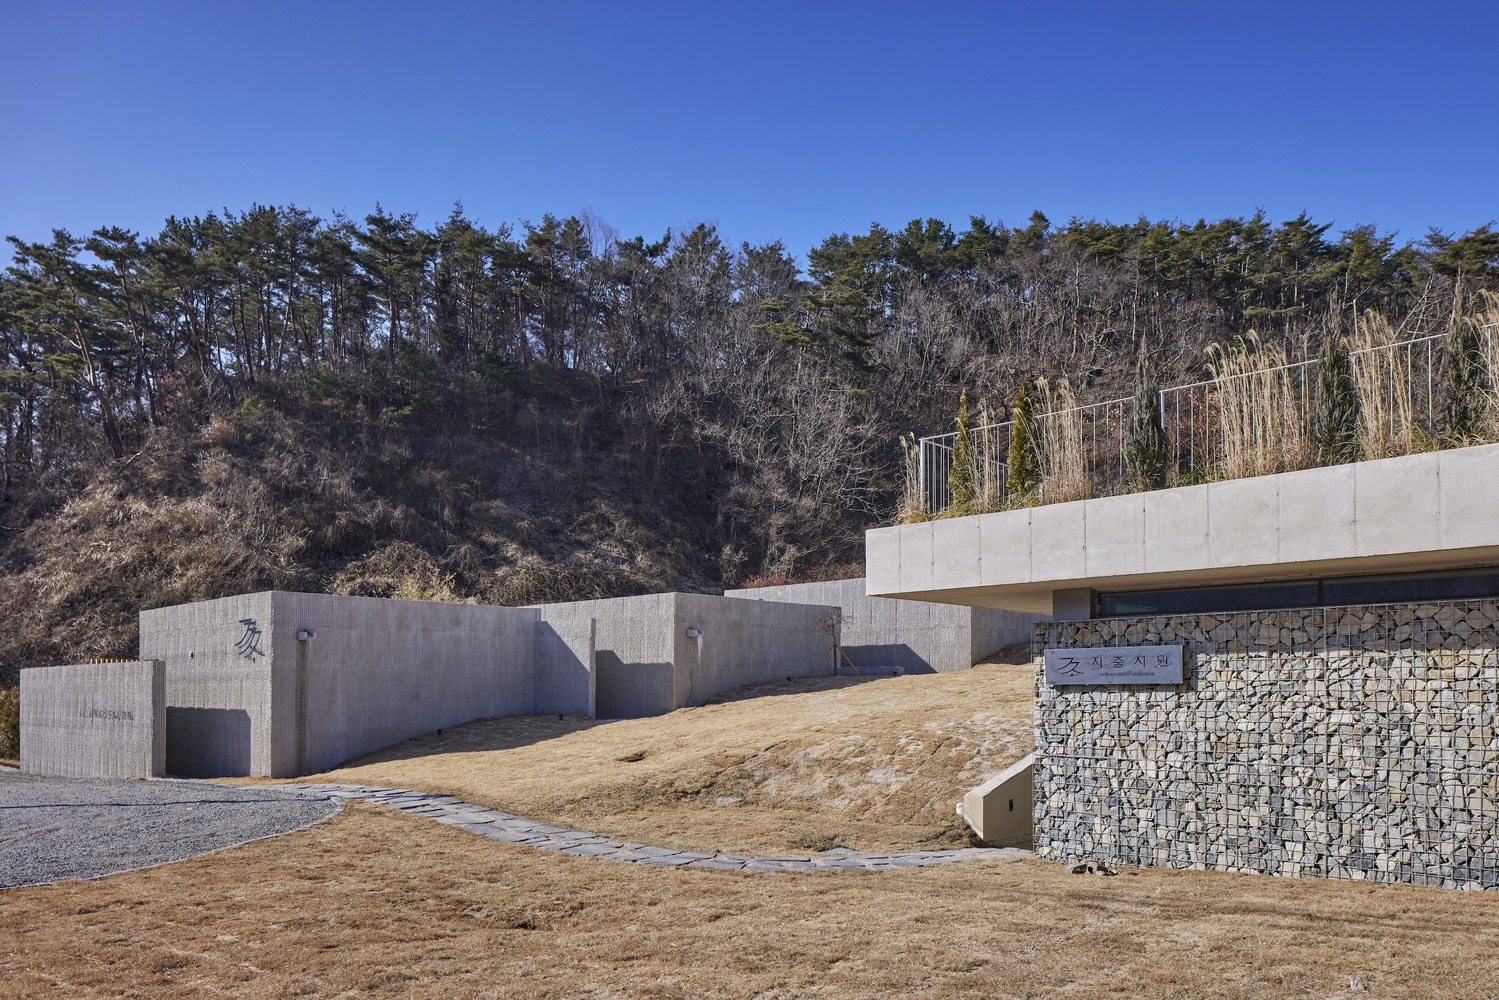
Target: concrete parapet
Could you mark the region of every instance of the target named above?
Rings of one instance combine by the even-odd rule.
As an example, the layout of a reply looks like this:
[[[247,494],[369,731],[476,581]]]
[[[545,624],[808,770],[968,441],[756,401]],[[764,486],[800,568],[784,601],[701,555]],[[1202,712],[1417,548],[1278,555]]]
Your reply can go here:
[[[139,778],[161,777],[165,769],[165,670],[161,660],[150,660],[23,669],[20,680],[21,713],[20,717],[21,763],[23,773],[64,777]]]
[[[726,597],[790,604],[834,605],[841,609],[841,650],[856,667],[875,670],[898,667],[904,673],[944,672],[967,669],[984,657],[1005,646],[1030,640],[1037,614],[892,599],[868,595],[864,578],[726,591]]]
[[[1499,518],[1492,517],[1494,492],[1499,489],[1499,443],[1133,494],[874,529],[865,535],[870,593],[885,597],[1047,613],[1057,592],[1159,589],[1346,575],[1425,571],[1499,565]]]
[[[1030,754],[988,781],[967,793],[957,807],[957,812],[982,844],[1001,847],[1030,846],[1032,839],[1034,764],[1036,754]]]

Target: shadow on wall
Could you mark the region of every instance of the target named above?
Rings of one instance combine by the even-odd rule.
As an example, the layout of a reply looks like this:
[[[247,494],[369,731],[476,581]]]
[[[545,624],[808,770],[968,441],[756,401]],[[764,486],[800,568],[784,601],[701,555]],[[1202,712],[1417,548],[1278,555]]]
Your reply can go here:
[[[668,713],[675,708],[675,669],[673,663],[624,663],[615,651],[599,649],[596,653],[596,715],[599,720],[641,718]]]
[[[168,707],[166,715],[166,772],[171,775],[200,778],[243,776],[251,774],[251,722],[248,710],[241,709]]]
[[[840,646],[841,652],[858,668],[870,670],[881,668],[899,667],[905,674],[928,674],[937,672],[936,668],[907,644],[903,643]]]

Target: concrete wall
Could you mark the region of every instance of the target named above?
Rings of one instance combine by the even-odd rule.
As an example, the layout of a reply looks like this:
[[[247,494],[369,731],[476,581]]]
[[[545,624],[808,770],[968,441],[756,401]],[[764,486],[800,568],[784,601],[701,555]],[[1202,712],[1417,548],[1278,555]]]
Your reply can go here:
[[[326,769],[342,761],[428,731],[486,717],[541,712],[588,712],[593,698],[592,622],[586,618],[545,627],[534,609],[268,592],[142,612],[140,629],[142,654],[165,661],[167,686],[167,771],[192,776],[247,775],[291,776]]]
[[[1131,864],[1330,877],[1451,887],[1499,888],[1499,601],[1483,601],[1064,622],[1038,626],[1034,842],[1038,855],[1056,860],[1095,859]],[[1046,683],[1039,663],[1041,649],[1178,643],[1185,645],[1185,682],[1179,685],[1055,686]]]
[[[538,606],[542,619],[561,628],[575,628],[588,619],[596,620],[597,699],[596,712],[599,718],[639,718],[700,704],[721,693],[748,684],[816,673],[832,644],[832,634],[824,627],[833,607],[790,607],[715,596],[666,593],[662,594]],[[701,644],[686,635],[688,627],[701,631]]]
[[[842,580],[729,591],[724,596],[765,601],[838,606],[842,611],[841,639],[845,655],[859,668],[899,667],[906,673],[927,673],[967,669],[982,658],[1007,645],[1029,641],[1037,614],[900,600],[868,596],[864,578]]]
[[[20,755],[23,773],[69,777],[130,778],[160,777],[165,771],[165,671],[161,660],[32,668],[21,671]]]
[[[661,714],[680,706],[675,701],[674,594],[665,594],[542,605],[535,608],[542,619],[561,631],[577,632],[590,620],[595,622],[596,692],[596,715],[601,718],[633,718]]]
[[[1254,582],[1312,576],[1430,570],[1499,564],[1499,518],[1494,517],[1494,497],[1499,494],[1499,445],[1486,445],[1246,479],[875,529],[866,534],[867,589],[874,595],[1051,613],[1053,592],[1072,589],[1121,590]]]
[[[283,749],[280,771],[276,769],[272,751],[272,730],[290,732],[295,722],[291,701],[284,698],[273,713],[273,595],[269,591],[140,612],[140,656],[164,661],[166,684],[166,772],[195,777],[287,774],[290,764]],[[294,662],[274,664],[280,683],[295,683]]]
[[[817,671],[833,641],[826,625],[833,608],[777,605],[719,597],[672,594],[521,608],[266,592],[141,613],[142,653],[165,663],[167,719],[166,771],[191,776],[308,774],[428,731],[487,717],[540,713],[577,713],[616,718],[649,716],[696,704],[740,685]],[[689,626],[702,631],[701,645],[685,635]]]
[[[836,606],[790,605],[704,595],[676,594],[674,604],[674,650],[678,669],[674,707],[701,705],[717,695],[745,685],[817,673],[836,639]],[[688,628],[701,632],[700,642],[687,636]]]
[[[569,617],[551,621],[538,619],[536,625],[534,713],[579,714],[596,717],[596,619]]]
[[[395,744],[412,736],[482,718],[536,712],[537,615],[533,610],[463,604],[285,593],[274,593],[273,640],[278,671],[273,698],[279,708],[284,702],[297,722],[286,731],[277,730],[273,751],[273,774],[304,774],[326,769],[357,755]],[[290,669],[284,684],[278,672],[283,663]],[[297,634],[308,630],[315,637],[299,641]]]

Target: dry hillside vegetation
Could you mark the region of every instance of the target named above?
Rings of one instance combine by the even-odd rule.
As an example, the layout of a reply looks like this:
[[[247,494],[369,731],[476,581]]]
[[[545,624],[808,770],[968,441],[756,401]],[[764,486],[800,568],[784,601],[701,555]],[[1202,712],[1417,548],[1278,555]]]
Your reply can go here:
[[[487,720],[409,741],[311,780],[403,787],[443,793],[547,822],[678,849],[769,853],[847,848],[873,850],[965,846],[966,833],[953,808],[964,792],[1030,752],[1033,675],[1029,666],[993,664],[962,672],[877,679],[804,680],[740,689],[730,700],[647,719],[600,723],[578,718],[528,717]]]
[[[268,589],[383,597],[469,599],[494,604],[523,604],[675,589],[705,591],[714,573],[687,539],[712,534],[712,511],[683,498],[680,482],[635,474],[624,457],[522,447],[502,437],[433,429],[409,430],[307,411],[288,413],[253,409],[183,435],[157,434],[128,465],[102,467],[86,487],[60,501],[59,508],[0,541],[0,688],[12,683],[21,667],[136,655],[138,610]]]
[[[1110,878],[1070,876],[1062,865],[1033,861],[978,862],[905,872],[802,874],[670,870],[566,856],[486,840],[419,817],[358,804],[308,830],[139,873],[0,893],[0,997],[303,996],[603,998],[761,997],[1090,998],[1095,997],[1230,998],[1493,997],[1499,970],[1499,895],[1197,872],[1143,871]]]
[[[0,647],[0,687],[23,667],[135,654],[138,609],[265,588],[521,603],[861,574],[864,529],[890,519],[901,502],[901,436],[948,429],[964,392],[980,422],[1005,420],[1018,389],[1043,378],[1087,403],[1131,394],[1142,355],[1162,387],[1204,378],[1208,348],[1257,331],[1264,345],[1296,355],[1346,333],[1349,317],[1372,310],[1401,339],[1441,334],[1493,316],[1499,244],[1493,225],[1404,243],[1367,225],[1337,233],[1308,217],[1052,222],[1039,211],[1017,226],[970,216],[966,229],[933,218],[830,235],[799,261],[781,241],[732,246],[710,224],[627,236],[589,214],[490,229],[458,210],[438,221],[384,211],[324,220],[292,205],[169,218],[155,234],[110,226],[36,243],[16,239],[0,282]],[[1097,493],[1079,464],[1081,423],[1053,420],[1046,498]]]

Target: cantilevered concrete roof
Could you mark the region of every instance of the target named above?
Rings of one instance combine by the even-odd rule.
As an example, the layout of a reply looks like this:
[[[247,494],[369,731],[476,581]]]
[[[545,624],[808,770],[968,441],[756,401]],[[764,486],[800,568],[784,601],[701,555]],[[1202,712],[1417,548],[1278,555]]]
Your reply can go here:
[[[1136,494],[1079,501],[870,530],[866,536],[866,581],[869,595],[1051,614],[1053,592],[1083,588],[1103,591],[1165,588],[1499,565],[1499,445],[1488,445]]]

